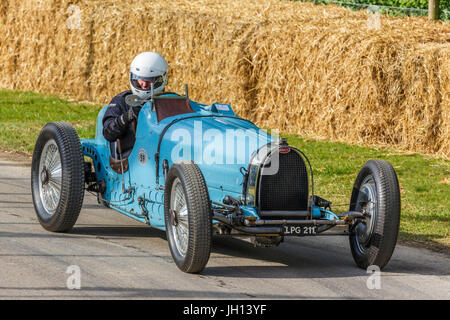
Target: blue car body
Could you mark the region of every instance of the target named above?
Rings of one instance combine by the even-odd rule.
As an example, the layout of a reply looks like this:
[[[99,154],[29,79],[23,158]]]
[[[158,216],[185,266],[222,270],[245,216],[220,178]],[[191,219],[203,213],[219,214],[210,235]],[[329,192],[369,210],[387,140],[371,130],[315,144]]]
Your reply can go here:
[[[83,155],[92,158],[98,180],[106,181],[106,189],[102,197],[108,206],[143,223],[149,223],[152,227],[165,230],[164,213],[164,173],[161,164],[163,160],[167,160],[168,166],[172,166],[174,148],[185,150],[177,155],[176,160],[193,160],[199,167],[205,179],[211,201],[220,203],[227,195],[239,198],[243,193],[243,179],[242,168],[246,168],[251,156],[263,145],[273,142],[274,138],[248,120],[238,117],[229,105],[221,104],[203,105],[190,100],[190,106],[194,112],[168,117],[158,122],[156,111],[152,109],[151,102],[146,102],[139,113],[136,130],[136,142],[128,158],[129,169],[123,175],[116,172],[109,166],[110,144],[102,135],[102,121],[107,105],[100,111],[97,117],[95,139],[81,139]],[[229,128],[240,134],[233,136],[235,146],[246,144],[246,157],[242,157],[236,148],[232,150],[222,143],[221,149],[214,145],[217,141],[203,137],[201,132],[226,132]],[[252,215],[258,218],[256,210],[251,206],[241,205],[245,215]],[[214,153],[214,159],[219,160],[211,163],[201,157],[205,154],[205,150]],[[192,138],[185,144],[181,136],[185,132]],[[159,166],[155,160],[155,154],[159,154]],[[127,192],[123,193],[122,184]]]

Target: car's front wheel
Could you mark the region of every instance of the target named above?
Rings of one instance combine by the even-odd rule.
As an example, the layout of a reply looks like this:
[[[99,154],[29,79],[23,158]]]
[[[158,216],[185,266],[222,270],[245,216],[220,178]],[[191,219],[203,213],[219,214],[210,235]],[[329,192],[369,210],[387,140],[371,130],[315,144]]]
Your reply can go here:
[[[354,224],[350,229],[350,245],[352,254],[355,261],[358,266],[365,269],[371,265],[375,265],[382,269],[387,264],[393,253],[397,241],[400,219],[400,193],[398,180],[395,172],[393,168],[388,162],[380,160],[369,160],[360,171],[354,185],[351,200],[350,211],[356,211],[361,212],[365,215],[365,219],[357,219]]]
[[[212,227],[212,216],[208,191],[202,174],[198,166],[191,162],[175,163],[168,172],[165,184],[165,222],[167,238],[169,243],[170,250],[174,261],[180,270],[189,273],[197,273],[202,271],[206,265],[209,259],[211,249]]]
[[[70,230],[75,223],[79,215],[81,209],[84,196],[84,164],[80,141],[76,131],[70,124],[63,122],[54,122],[46,124],[41,131],[36,142],[33,154],[31,170],[31,182],[32,196],[35,210],[40,224],[47,230],[57,232],[65,232]]]

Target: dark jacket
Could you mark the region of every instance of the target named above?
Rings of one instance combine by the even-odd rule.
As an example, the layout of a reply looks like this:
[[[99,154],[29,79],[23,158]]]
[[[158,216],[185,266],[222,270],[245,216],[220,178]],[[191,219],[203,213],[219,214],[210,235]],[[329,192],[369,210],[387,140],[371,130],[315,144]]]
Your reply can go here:
[[[135,142],[135,136],[131,124],[125,125],[118,119],[123,113],[127,112],[130,107],[125,102],[125,97],[130,94],[132,94],[131,90],[128,90],[121,93],[114,97],[109,104],[103,118],[103,134],[106,139],[111,142],[116,142],[117,139],[120,139],[121,146],[123,155],[130,152]],[[134,108],[137,117],[140,108]],[[112,150],[112,154],[114,154],[114,150]]]

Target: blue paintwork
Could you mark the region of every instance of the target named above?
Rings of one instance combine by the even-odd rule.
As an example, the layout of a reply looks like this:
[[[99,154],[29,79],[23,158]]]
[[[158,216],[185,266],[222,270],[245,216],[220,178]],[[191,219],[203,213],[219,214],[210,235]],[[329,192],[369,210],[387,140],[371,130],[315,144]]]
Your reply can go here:
[[[95,139],[81,139],[83,154],[92,158],[98,180],[106,180],[106,191],[103,197],[112,208],[143,223],[148,223],[158,229],[165,230],[164,213],[164,180],[162,168],[163,159],[167,159],[170,167],[175,162],[181,160],[193,160],[198,165],[204,176],[211,200],[221,203],[226,194],[240,198],[243,190],[243,175],[240,171],[241,167],[247,168],[252,153],[274,139],[251,122],[235,115],[230,105],[222,104],[204,105],[190,100],[191,106],[194,112],[166,118],[158,123],[156,112],[152,110],[150,103],[144,104],[139,114],[136,131],[136,141],[132,151],[128,158],[129,169],[123,176],[113,171],[109,166],[110,149],[109,143],[103,136],[102,120],[107,106],[100,111],[97,117]],[[236,145],[248,144],[246,154],[230,148],[229,140],[220,142],[203,133],[207,132],[215,134],[226,133],[228,129],[238,130],[237,135],[233,137]],[[159,181],[156,183],[156,172],[155,157],[159,138],[165,127],[176,119],[180,119],[176,124],[168,128],[162,141],[160,150]],[[331,212],[314,206],[313,218],[332,219],[338,218]],[[247,216],[259,217],[254,207],[242,205],[240,210]],[[137,156],[146,154],[146,161],[139,161]],[[208,155],[214,155],[215,162],[209,161]],[[122,178],[125,189],[131,192],[122,192]],[[141,198],[140,204],[137,198]]]
[[[249,121],[236,116],[229,105],[215,103],[209,106],[190,101],[194,113],[184,114],[166,118],[158,123],[156,112],[151,110],[151,103],[144,104],[139,114],[136,131],[136,141],[132,151],[128,158],[129,169],[123,176],[113,171],[109,166],[109,160],[110,154],[109,143],[102,135],[102,121],[107,105],[100,111],[97,117],[95,139],[81,139],[83,154],[92,158],[98,180],[104,179],[106,183],[106,191],[103,198],[110,203],[110,207],[141,222],[145,223],[146,219],[142,216],[147,210],[149,223],[154,227],[164,230],[164,179],[161,165],[164,159],[168,160],[170,168],[174,161],[185,160],[195,160],[205,178],[211,200],[219,202],[227,195],[238,197],[242,194],[243,175],[240,171],[241,166],[246,168],[251,153],[263,145],[274,139]],[[202,132],[218,133],[226,132],[226,129],[240,130],[235,138],[236,145],[250,139],[257,142],[254,146],[249,146],[247,156],[239,161],[235,161],[236,157],[241,156],[236,149],[234,157],[228,158],[232,152],[223,141],[222,148],[218,148],[219,142],[205,135],[201,140]],[[176,119],[182,119],[167,130],[162,141],[160,150],[159,183],[156,182],[155,154],[157,150],[159,137],[165,127]],[[144,164],[138,161],[138,153],[145,151],[147,159]],[[124,179],[125,190],[131,190],[130,194],[122,192],[122,179]],[[142,197],[145,210],[137,201],[138,197]],[[215,162],[210,163],[209,154],[213,154]],[[192,139],[186,139],[186,135],[190,135]],[[237,162],[230,164],[226,162]],[[191,147],[188,140],[191,140]]]
[[[313,206],[313,218],[316,219],[335,220],[340,220],[340,218],[334,213],[333,212],[317,206]]]

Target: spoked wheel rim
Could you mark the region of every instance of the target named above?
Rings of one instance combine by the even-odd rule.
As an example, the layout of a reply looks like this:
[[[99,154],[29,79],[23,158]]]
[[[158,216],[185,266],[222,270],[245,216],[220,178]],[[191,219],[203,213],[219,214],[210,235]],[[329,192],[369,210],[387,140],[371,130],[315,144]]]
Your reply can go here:
[[[354,229],[356,237],[355,238],[357,247],[361,253],[364,253],[370,245],[370,240],[374,230],[377,212],[377,191],[375,181],[372,175],[368,175],[363,181],[360,188],[357,199],[356,204],[356,210],[365,214],[365,221],[361,220],[357,222]]]
[[[171,227],[176,249],[181,256],[185,257],[187,252],[189,236],[189,229],[188,212],[186,198],[183,188],[182,184],[179,178],[176,178],[172,186],[171,195],[170,211],[171,217]]]
[[[51,139],[44,146],[41,155],[39,165],[39,194],[42,205],[47,213],[51,216],[55,213],[59,203],[61,195],[62,181],[62,177],[61,158],[59,150],[55,140]]]

